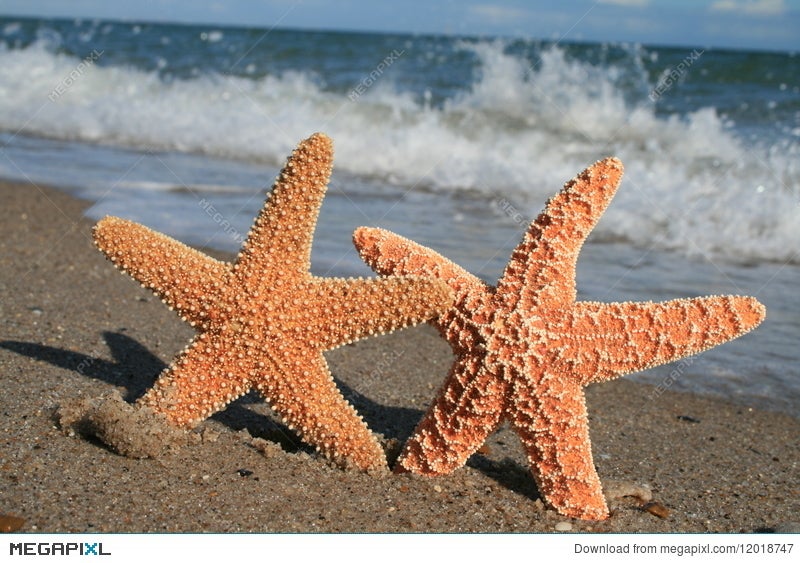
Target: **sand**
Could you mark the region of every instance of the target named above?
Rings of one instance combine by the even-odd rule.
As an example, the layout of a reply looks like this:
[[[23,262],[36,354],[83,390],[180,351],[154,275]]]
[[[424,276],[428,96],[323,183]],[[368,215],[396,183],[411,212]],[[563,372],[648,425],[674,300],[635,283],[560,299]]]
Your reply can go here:
[[[274,418],[269,408],[256,395],[247,395],[201,425],[180,448],[171,448],[154,458],[136,459],[115,453],[97,439],[59,424],[58,408],[118,392],[129,403],[145,392],[165,365],[189,340],[193,332],[155,297],[113,268],[91,244],[91,223],[81,217],[88,204],[49,188],[0,182],[0,290],[0,378],[0,529],[34,532],[550,532],[560,529],[575,532],[800,532],[800,419],[622,380],[590,387],[587,391],[595,461],[609,501],[612,517],[602,522],[570,520],[549,509],[541,502],[515,435],[504,427],[462,469],[435,479],[405,475],[378,477],[342,471],[317,456]],[[393,449],[410,434],[446,374],[451,358],[448,347],[429,326],[421,326],[346,346],[326,355],[343,393]]]

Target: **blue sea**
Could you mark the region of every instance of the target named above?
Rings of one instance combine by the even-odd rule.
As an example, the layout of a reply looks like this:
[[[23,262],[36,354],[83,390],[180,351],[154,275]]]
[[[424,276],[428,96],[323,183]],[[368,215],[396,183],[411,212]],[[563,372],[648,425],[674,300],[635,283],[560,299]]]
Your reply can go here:
[[[139,221],[191,244],[236,251],[284,160],[298,141],[319,130],[335,139],[335,171],[317,230],[311,269],[319,275],[371,275],[351,246],[351,232],[360,224],[388,228],[436,249],[493,284],[527,225],[562,184],[599,158],[616,154],[627,166],[621,189],[581,253],[578,275],[579,298],[591,300],[659,300],[720,293],[755,295],[768,306],[768,320],[754,332],[678,366],[664,366],[631,376],[635,380],[800,415],[800,57],[797,53],[731,51],[692,46],[681,48],[609,43],[554,43],[536,39],[355,33],[80,20],[0,19],[0,177],[53,185],[94,203],[87,213],[94,220],[110,213]]]

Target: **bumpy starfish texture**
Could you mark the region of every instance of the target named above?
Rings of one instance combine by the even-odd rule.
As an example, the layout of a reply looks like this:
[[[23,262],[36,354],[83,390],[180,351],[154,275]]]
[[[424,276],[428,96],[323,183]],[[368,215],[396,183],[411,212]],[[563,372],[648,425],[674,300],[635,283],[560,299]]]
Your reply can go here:
[[[385,455],[375,437],[335,385],[322,352],[367,336],[423,321],[447,309],[453,303],[450,289],[441,281],[417,277],[361,279],[319,278],[309,273],[313,233],[332,167],[332,142],[325,136],[317,133],[299,145],[283,169],[234,264],[217,261],[174,240],[138,224],[113,217],[102,219],[93,230],[96,244],[113,263],[155,293],[199,333],[137,403],[165,416],[169,423],[185,428],[195,425],[251,389],[256,389],[291,428],[338,465],[377,472],[386,468]]]
[[[586,519],[607,519],[608,510],[592,459],[583,387],[698,353],[743,334],[762,322],[766,309],[751,297],[717,296],[661,302],[576,302],[575,267],[580,248],[609,203],[618,186],[623,168],[618,160],[611,158],[598,162],[566,184],[531,225],[515,250],[497,286],[493,288],[437,253],[385,230],[361,227],[353,236],[362,258],[379,274],[422,274],[445,281],[455,291],[455,305],[433,322],[453,349],[455,360],[437,397],[403,449],[394,471],[441,476],[463,465],[502,422],[507,420],[525,448],[530,469],[545,500],[564,515]]]

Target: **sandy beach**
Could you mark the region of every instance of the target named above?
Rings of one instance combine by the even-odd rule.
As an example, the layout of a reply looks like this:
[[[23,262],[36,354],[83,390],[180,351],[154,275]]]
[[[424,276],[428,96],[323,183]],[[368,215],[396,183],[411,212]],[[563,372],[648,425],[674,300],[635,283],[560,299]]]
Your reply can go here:
[[[3,205],[0,238],[0,359],[2,386],[0,397],[0,523],[25,532],[552,532],[557,529],[583,532],[800,532],[800,419],[621,380],[588,388],[588,400],[594,457],[609,500],[612,517],[602,522],[570,520],[545,507],[529,474],[516,435],[503,427],[465,467],[448,476],[433,479],[403,475],[378,478],[333,468],[285,428],[258,397],[250,393],[200,426],[193,441],[173,454],[154,459],[130,459],[111,452],[100,441],[61,429],[55,414],[61,404],[118,391],[128,402],[137,399],[153,382],[160,371],[189,340],[193,332],[149,292],[113,268],[91,244],[91,223],[81,217],[87,203],[44,187],[0,182]],[[346,346],[326,355],[342,391],[373,429],[393,445],[405,440],[428,405],[450,366],[450,349],[429,326],[421,326]]]

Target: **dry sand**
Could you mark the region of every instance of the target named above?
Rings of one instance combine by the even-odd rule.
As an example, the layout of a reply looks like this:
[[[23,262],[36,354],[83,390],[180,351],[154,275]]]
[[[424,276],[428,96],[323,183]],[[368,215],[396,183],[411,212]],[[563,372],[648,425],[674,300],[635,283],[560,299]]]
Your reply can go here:
[[[517,438],[505,428],[493,436],[465,467],[451,475],[433,479],[405,475],[378,478],[336,469],[315,455],[272,417],[269,408],[254,395],[245,396],[201,426],[191,442],[176,452],[156,459],[133,459],[111,452],[98,440],[62,431],[55,417],[57,406],[118,390],[129,402],[140,396],[174,354],[186,344],[193,333],[155,297],[115,270],[90,243],[90,223],[81,217],[86,204],[57,191],[22,184],[0,183],[2,218],[0,225],[0,286],[2,290],[0,348],[0,440],[0,527],[25,532],[548,532],[557,529],[608,532],[706,532],[798,531],[800,500],[800,421],[787,415],[760,411],[686,394],[658,393],[656,388],[623,380],[591,387],[588,396],[595,461],[610,500],[611,518],[602,522],[571,521],[544,507],[528,473]],[[374,430],[394,442],[408,436],[445,376],[450,360],[449,348],[430,327],[423,326],[349,345],[326,355],[341,388]],[[646,511],[641,497],[649,488],[654,504]]]

